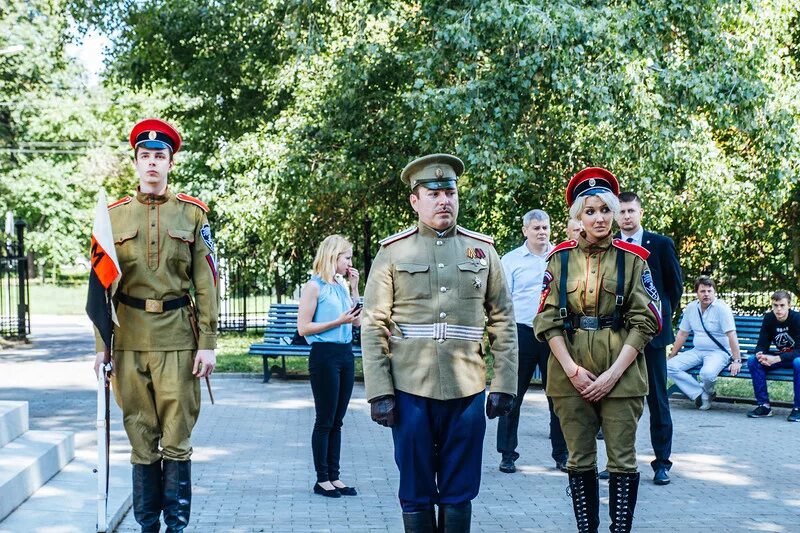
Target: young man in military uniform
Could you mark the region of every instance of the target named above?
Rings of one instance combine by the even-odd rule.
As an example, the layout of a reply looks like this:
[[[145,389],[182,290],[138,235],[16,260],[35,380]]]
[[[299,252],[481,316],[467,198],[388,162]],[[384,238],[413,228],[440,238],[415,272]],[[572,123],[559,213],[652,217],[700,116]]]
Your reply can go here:
[[[406,532],[432,532],[437,529],[434,505],[439,505],[438,531],[468,533],[471,519],[471,501],[479,492],[483,441],[486,425],[482,407],[486,386],[483,340],[484,325],[488,331],[494,360],[494,375],[485,409],[490,419],[510,412],[517,389],[518,353],[514,315],[503,269],[490,237],[457,226],[458,200],[456,181],[465,168],[461,160],[451,155],[434,154],[410,162],[401,173],[401,180],[411,188],[410,202],[419,219],[417,225],[381,241],[382,246],[374,262],[366,285],[362,331],[362,349],[366,392],[375,422],[392,428],[396,462],[400,471],[399,495]]]
[[[118,289],[114,297],[119,324],[114,331],[112,388],[123,415],[125,428],[132,447],[133,497],[134,516],[144,532],[159,532],[162,509],[168,533],[183,531],[189,520],[191,504],[191,434],[200,410],[200,379],[209,376],[214,369],[218,309],[217,278],[213,243],[207,217],[208,208],[203,202],[187,195],[174,193],[167,187],[167,178],[174,165],[173,156],[181,147],[181,137],[174,128],[162,120],[148,119],[135,124],[130,137],[139,184],[136,194],[111,203],[109,211],[116,250],[122,272]],[[95,370],[102,364],[105,345],[97,334]]]

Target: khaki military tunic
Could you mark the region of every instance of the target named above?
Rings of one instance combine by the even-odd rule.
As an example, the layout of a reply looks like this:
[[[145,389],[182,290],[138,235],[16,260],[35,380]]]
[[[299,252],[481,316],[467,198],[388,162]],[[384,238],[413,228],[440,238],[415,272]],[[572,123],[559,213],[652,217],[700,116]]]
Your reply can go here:
[[[204,204],[196,199],[167,190],[164,195],[138,194],[111,204],[109,211],[116,251],[122,273],[117,291],[134,298],[167,301],[192,293],[197,307],[199,339],[196,343],[189,318],[191,309],[187,306],[159,313],[139,309],[120,303],[116,307],[119,324],[114,330],[112,390],[123,414],[123,422],[132,447],[131,462],[135,464],[151,464],[163,458],[178,461],[190,460],[192,451],[190,436],[200,411],[200,386],[192,371],[196,349],[215,349],[218,311],[217,275],[213,243]],[[102,351],[106,346],[96,333],[97,350]]]
[[[545,277],[547,285],[544,289],[542,310],[537,314],[533,324],[538,340],[545,342],[556,336],[564,337],[569,352],[575,362],[596,375],[600,375],[614,363],[625,343],[640,351],[640,356],[631,364],[607,397],[626,397],[645,396],[648,391],[646,366],[643,354],[644,347],[660,329],[660,303],[647,292],[644,279],[649,271],[646,261],[633,253],[625,252],[613,246],[611,236],[594,245],[589,244],[581,235],[576,246],[568,250],[569,262],[567,288],[567,308],[570,313],[588,316],[610,316],[614,313],[617,284],[617,253],[625,253],[625,280],[622,328],[616,332],[609,328],[595,331],[576,329],[571,341],[564,333],[563,322],[559,316],[559,302],[562,252],[554,252],[550,258]],[[580,396],[556,358],[551,356],[548,363],[548,375],[547,394],[552,397],[565,396]]]
[[[639,351],[639,355],[625,371],[608,395],[597,402],[586,402],[572,384],[557,359],[551,355],[548,362],[547,395],[553,397],[554,409],[559,418],[569,451],[568,468],[575,471],[591,471],[596,469],[596,433],[602,426],[608,456],[607,469],[611,472],[637,472],[635,445],[636,430],[648,389],[646,364],[643,354],[644,347],[660,329],[660,304],[645,260],[633,253],[614,247],[610,236],[595,245],[589,244],[582,235],[576,243],[559,245],[551,255],[545,276],[542,309],[533,321],[537,337],[544,342],[558,336],[563,336],[570,355],[577,364],[598,376],[615,362],[623,346],[627,344]],[[575,329],[572,339],[565,335],[559,313],[559,302],[562,258],[560,248],[568,248],[567,312],[582,316],[610,316],[614,314],[617,286],[617,255],[625,253],[624,294],[621,329],[615,332],[611,328],[596,330]],[[636,250],[632,245],[621,245]]]
[[[199,342],[195,342],[189,319],[190,309],[186,307],[161,313],[154,313],[120,304],[116,309],[120,325],[114,328],[114,350],[161,351],[195,349],[214,349],[216,345],[218,310],[217,274],[212,239],[205,211],[198,201],[182,195],[177,196],[168,189],[163,196],[140,193],[111,204],[109,211],[116,251],[122,272],[118,291],[132,297],[142,299],[171,300],[190,293],[194,288],[194,300],[197,308],[199,332]],[[103,351],[105,347],[101,338],[96,334],[97,351]],[[179,196],[191,201],[180,200]]]
[[[367,399],[391,395],[397,390],[432,399],[445,400],[467,397],[486,390],[483,339],[484,330],[488,331],[494,362],[494,377],[489,391],[516,395],[518,356],[516,329],[511,301],[500,260],[489,237],[454,226],[440,233],[419,222],[418,226],[384,240],[372,266],[366,286],[362,324],[362,355]]]

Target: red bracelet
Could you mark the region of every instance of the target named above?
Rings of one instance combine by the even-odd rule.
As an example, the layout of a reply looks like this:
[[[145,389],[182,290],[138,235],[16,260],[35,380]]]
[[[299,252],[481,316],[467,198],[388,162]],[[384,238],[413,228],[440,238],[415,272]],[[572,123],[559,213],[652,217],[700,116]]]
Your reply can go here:
[[[577,376],[579,371],[581,367],[577,365],[575,373],[571,376],[568,378],[571,379]]]

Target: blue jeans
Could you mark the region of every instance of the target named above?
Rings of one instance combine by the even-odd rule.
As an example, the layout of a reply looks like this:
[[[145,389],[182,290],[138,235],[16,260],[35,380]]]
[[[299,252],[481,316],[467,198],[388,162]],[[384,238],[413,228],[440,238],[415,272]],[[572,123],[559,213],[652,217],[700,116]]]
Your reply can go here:
[[[750,356],[748,360],[748,366],[750,370],[756,400],[759,405],[763,405],[769,403],[769,399],[766,378],[766,374],[773,370],[783,368],[793,368],[794,380],[794,408],[800,408],[800,357],[796,357],[793,361],[783,361],[771,366],[765,366],[761,364],[755,356]]]

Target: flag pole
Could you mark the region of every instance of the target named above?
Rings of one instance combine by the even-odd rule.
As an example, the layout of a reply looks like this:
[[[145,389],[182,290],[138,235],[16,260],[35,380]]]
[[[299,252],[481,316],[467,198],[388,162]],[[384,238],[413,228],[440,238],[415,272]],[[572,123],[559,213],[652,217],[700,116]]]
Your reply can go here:
[[[111,356],[111,348],[113,344],[113,328],[112,330],[112,343],[106,345],[104,352],[105,354],[103,364],[98,374],[97,393],[97,445],[98,473],[97,480],[98,486],[97,533],[105,533],[108,528],[107,516],[110,469],[110,381],[112,369]],[[106,288],[105,293],[107,306],[106,310],[110,321],[112,315],[111,304],[112,306],[111,290]]]

